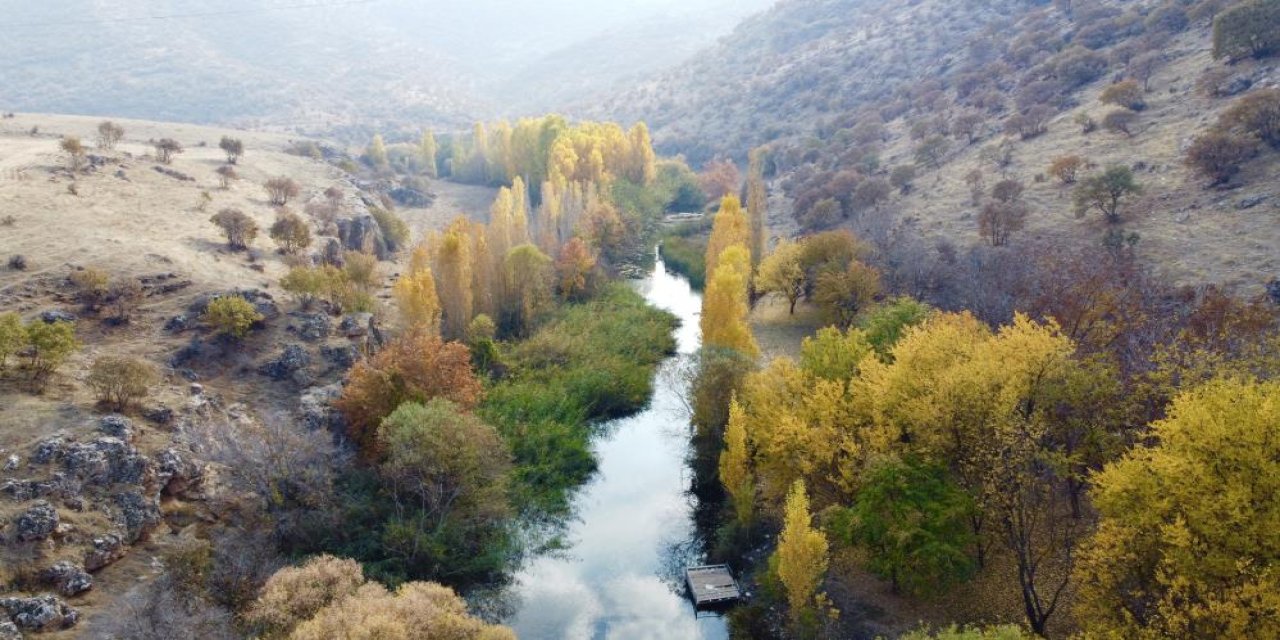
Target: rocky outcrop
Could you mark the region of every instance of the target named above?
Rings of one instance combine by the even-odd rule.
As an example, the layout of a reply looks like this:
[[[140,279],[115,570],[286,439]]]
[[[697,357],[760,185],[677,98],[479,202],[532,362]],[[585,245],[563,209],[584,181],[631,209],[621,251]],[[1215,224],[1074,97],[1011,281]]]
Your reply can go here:
[[[135,433],[133,424],[131,420],[121,415],[109,415],[102,418],[99,422],[98,430],[108,436],[116,438],[129,443],[133,440]]]
[[[295,313],[290,315],[295,318],[296,322],[290,326],[289,330],[294,332],[303,340],[309,342],[317,342],[328,338],[332,331],[331,323],[327,315],[322,313]]]
[[[75,314],[64,310],[45,310],[40,315],[41,320],[47,324],[52,324],[58,322],[75,322],[77,318]]]
[[[265,375],[275,380],[293,379],[301,384],[309,383],[309,377],[306,373],[306,368],[311,364],[311,356],[302,346],[294,344],[284,346],[281,355],[261,365],[258,370],[260,374]]]
[[[338,236],[345,250],[367,252],[375,255],[380,259],[387,259],[391,253],[380,226],[371,214],[363,214],[337,220]]]
[[[18,630],[40,632],[67,629],[75,626],[79,619],[79,613],[59,598],[52,595],[41,595],[32,597],[16,597],[0,598],[0,608],[8,617]]]
[[[17,626],[11,620],[0,620],[0,640],[23,640],[23,637]]]
[[[18,515],[14,522],[14,535],[19,542],[28,542],[44,540],[50,537],[57,529],[59,522],[59,517],[56,509],[46,501],[41,500]]]
[[[113,501],[116,507],[113,520],[125,531],[124,540],[127,544],[133,544],[145,537],[161,523],[161,517],[158,501],[153,498],[149,499],[138,491],[125,491],[115,495]]]
[[[332,404],[341,394],[343,385],[336,383],[327,386],[310,388],[303,392],[300,398],[298,414],[301,421],[309,430],[318,430],[325,429],[336,432],[344,431],[345,425],[341,414],[333,408]]]
[[[155,457],[156,482],[160,495],[167,496],[184,496],[198,488],[204,476],[204,467],[188,455],[170,447]]]
[[[270,321],[278,318],[282,315],[279,307],[270,294],[256,289],[248,289],[206,294],[198,297],[187,309],[188,314],[193,317],[198,317],[204,313],[210,303],[218,299],[229,296],[237,296],[252,304],[257,312],[262,315],[265,321]]]
[[[62,561],[55,564],[41,572],[41,579],[55,588],[64,596],[71,597],[90,590],[93,586],[93,578],[84,568],[68,561]]]
[[[84,568],[91,572],[97,571],[117,561],[125,556],[128,549],[120,535],[114,534],[106,534],[92,538],[91,549],[85,553]]]

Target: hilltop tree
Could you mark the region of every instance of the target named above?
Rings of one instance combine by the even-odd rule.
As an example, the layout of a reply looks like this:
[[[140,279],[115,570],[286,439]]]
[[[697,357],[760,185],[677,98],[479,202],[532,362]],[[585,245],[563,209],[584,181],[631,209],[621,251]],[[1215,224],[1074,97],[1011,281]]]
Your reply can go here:
[[[1195,138],[1186,153],[1185,164],[1210,180],[1210,187],[1227,183],[1240,169],[1241,165],[1257,153],[1257,144],[1251,139],[1229,133],[1211,131]]]
[[[312,239],[310,228],[306,221],[294,212],[282,207],[277,213],[277,218],[269,230],[269,235],[277,244],[282,252],[289,255],[294,255],[310,246]]]
[[[244,147],[243,142],[239,139],[223,136],[219,143],[219,147],[226,155],[227,163],[233,165],[237,164],[239,159],[244,155]]]
[[[183,153],[185,150],[181,143],[171,138],[164,138],[154,143],[154,147],[157,159],[163,164],[167,164],[171,163],[173,156]]]
[[[279,176],[270,179],[263,185],[268,194],[270,203],[275,206],[283,206],[288,204],[290,200],[299,196],[301,191],[301,187],[297,182],[290,178],[285,176]]]
[[[805,629],[811,629],[819,624],[823,615],[834,612],[825,593],[819,591],[827,570],[829,544],[824,533],[812,525],[807,494],[803,480],[796,480],[787,496],[785,508],[784,524],[774,556],[777,574],[785,589],[791,619],[794,627],[803,634]]]
[[[99,149],[106,150],[113,150],[122,139],[125,133],[124,129],[120,126],[111,121],[102,121],[97,128],[97,145]]]
[[[1114,164],[1101,173],[1085,178],[1076,188],[1074,196],[1076,216],[1083,217],[1089,210],[1096,209],[1103,214],[1107,222],[1115,224],[1120,222],[1120,209],[1126,198],[1142,193],[1141,187],[1136,181],[1130,168]]]
[[[259,231],[259,227],[252,217],[237,209],[226,207],[210,218],[211,222],[219,227],[227,241],[229,247],[232,251],[247,249],[249,244],[256,238]]]
[[[83,167],[86,157],[87,151],[78,137],[72,136],[66,136],[60,142],[60,146],[61,150],[68,154],[68,169],[73,172],[77,172]]]
[[[1275,425],[1280,423],[1280,383],[1220,380],[1183,393],[1173,401],[1166,418],[1152,425],[1151,445],[1138,447],[1096,475],[1093,500],[1101,516],[1097,532],[1081,551],[1079,613],[1095,632],[1116,637],[1218,637],[1251,638],[1273,637],[1280,624],[1280,541],[1274,533],[1280,514],[1280,441],[1275,436]]]

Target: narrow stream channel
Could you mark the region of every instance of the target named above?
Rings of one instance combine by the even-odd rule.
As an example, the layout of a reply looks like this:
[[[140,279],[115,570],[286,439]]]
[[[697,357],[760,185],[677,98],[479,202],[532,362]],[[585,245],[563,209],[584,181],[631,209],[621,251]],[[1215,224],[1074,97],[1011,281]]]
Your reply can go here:
[[[685,392],[668,372],[699,347],[701,297],[683,277],[667,272],[660,258],[651,276],[634,284],[649,302],[678,316],[682,323],[677,332],[678,354],[664,362],[656,375],[653,401],[642,413],[607,424],[594,444],[600,471],[575,497],[575,517],[567,532],[567,550],[533,560],[516,577],[513,587],[516,613],[507,621],[522,640],[653,639],[727,639],[726,623],[718,617],[697,617],[691,603],[683,595],[683,567],[703,559],[692,516],[692,499],[687,492],[691,472],[687,466],[691,428],[680,397]]]

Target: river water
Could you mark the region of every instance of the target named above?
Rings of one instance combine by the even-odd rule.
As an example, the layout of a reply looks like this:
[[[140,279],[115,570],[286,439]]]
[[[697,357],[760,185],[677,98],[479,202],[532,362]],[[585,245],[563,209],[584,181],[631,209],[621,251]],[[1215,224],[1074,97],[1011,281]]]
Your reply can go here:
[[[664,362],[655,376],[653,401],[642,413],[606,424],[594,444],[600,470],[574,499],[575,520],[568,526],[565,551],[532,559],[516,577],[512,590],[514,613],[507,622],[523,640],[652,639],[727,639],[726,623],[718,617],[698,617],[683,590],[683,567],[702,561],[702,550],[693,521],[694,498],[687,493],[691,472],[687,465],[692,429],[682,401],[683,388],[670,373],[699,348],[701,297],[682,276],[667,272],[660,258],[650,277],[633,283],[649,302],[680,317],[681,327],[677,330],[678,354]]]

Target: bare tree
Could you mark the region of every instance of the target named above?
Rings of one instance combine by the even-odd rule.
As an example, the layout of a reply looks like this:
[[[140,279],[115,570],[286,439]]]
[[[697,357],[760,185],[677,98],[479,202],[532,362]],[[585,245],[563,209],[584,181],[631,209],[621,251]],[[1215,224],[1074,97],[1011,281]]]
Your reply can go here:
[[[104,121],[97,126],[97,147],[103,150],[112,150],[123,137],[125,132],[123,128],[111,121]]]
[[[278,206],[284,206],[292,199],[296,197],[300,194],[300,185],[291,178],[280,176],[268,180],[264,185],[269,197],[271,204]]]
[[[154,143],[157,159],[164,164],[169,164],[172,160],[173,156],[184,152],[184,146],[179,142],[170,138],[164,138]]]

